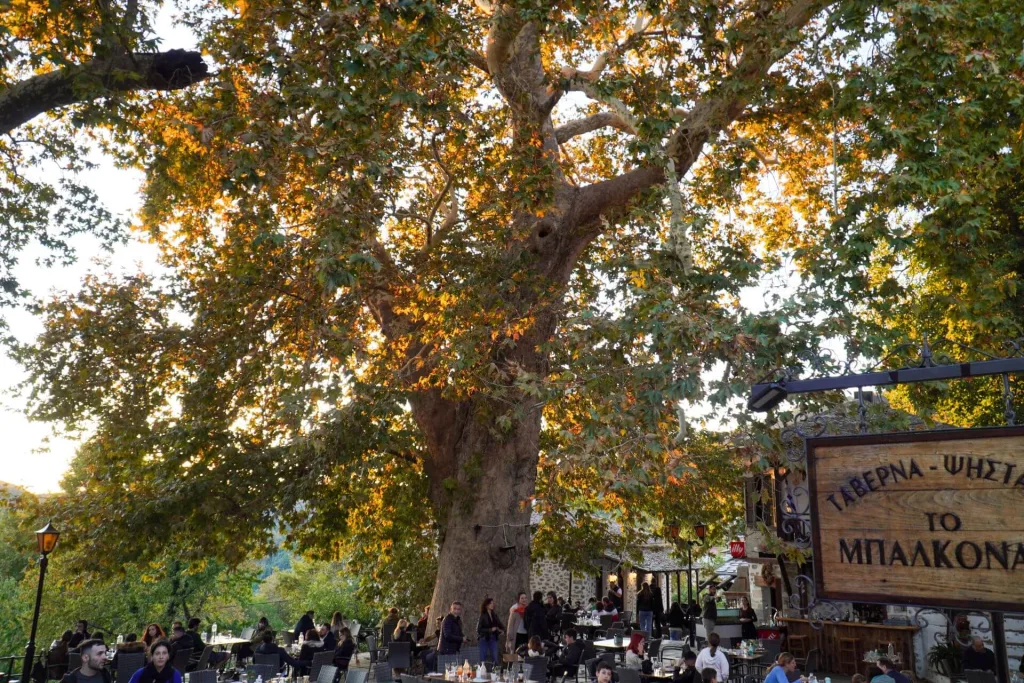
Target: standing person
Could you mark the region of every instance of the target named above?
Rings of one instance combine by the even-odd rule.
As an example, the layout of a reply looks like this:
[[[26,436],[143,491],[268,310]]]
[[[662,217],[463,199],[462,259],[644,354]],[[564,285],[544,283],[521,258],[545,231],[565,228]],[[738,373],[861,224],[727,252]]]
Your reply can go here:
[[[663,633],[665,621],[665,611],[664,598],[656,574],[650,583],[650,587],[654,598],[654,619],[655,637],[662,638],[665,634]]]
[[[62,679],[62,683],[111,683],[111,674],[106,668],[106,645],[98,640],[91,639],[80,642],[80,666],[66,674]]]
[[[346,626],[342,613],[339,611],[335,611],[332,616],[330,628],[337,640],[340,638],[340,630]]]
[[[796,658],[791,654],[787,652],[783,652],[778,655],[775,665],[769,671],[764,683],[789,683],[789,675],[795,673],[797,666]]]
[[[607,597],[615,607],[616,613],[622,611],[623,607],[623,593],[622,589],[619,585],[617,576],[611,575],[609,578],[609,585]]]
[[[703,672],[708,668],[712,668],[717,672],[719,681],[729,681],[729,665],[728,660],[725,654],[719,650],[720,638],[718,634],[712,632],[707,639],[708,647],[705,648],[698,654],[695,666],[697,670]]]
[[[149,661],[144,667],[136,671],[131,677],[129,683],[182,683],[182,674],[171,666],[171,659],[170,646],[167,641],[161,640],[151,645]]]
[[[387,647],[392,637],[395,628],[399,620],[398,608],[393,607],[389,609],[388,614],[380,626],[381,632],[381,643],[382,647]]]
[[[558,630],[560,626],[563,609],[559,602],[557,595],[554,591],[549,591],[546,597],[546,617],[549,633]]]
[[[624,657],[624,666],[638,671],[642,671],[645,654],[645,638],[643,633],[637,632],[632,632]]]
[[[309,610],[300,617],[293,631],[293,635],[296,641],[300,638],[299,637],[309,630],[315,628],[315,624],[314,620],[315,612],[314,610]]]
[[[77,620],[74,632],[70,641],[69,642],[69,649],[75,649],[83,642],[90,639],[90,634],[88,630],[88,625],[86,620]]]
[[[641,631],[645,631],[649,635],[653,633],[654,610],[653,598],[654,599],[653,593],[648,583],[643,583],[636,597],[636,605],[638,616],[639,627]]]
[[[688,622],[686,613],[682,608],[678,601],[674,601],[670,607],[669,611],[666,618],[667,625],[670,629],[686,629]]]
[[[498,644],[500,635],[504,630],[499,618],[495,612],[495,600],[490,597],[485,597],[481,605],[477,628],[480,662],[490,661],[497,664],[501,661],[498,657]]]
[[[739,621],[741,625],[741,638],[744,640],[756,640],[758,636],[756,624],[758,619],[756,613],[751,607],[749,598],[746,596],[741,597],[741,607],[739,613]]]
[[[542,640],[550,640],[550,634],[547,623],[547,610],[542,602],[543,598],[543,594],[540,590],[533,593],[533,599],[527,607],[524,617],[525,625],[528,635],[538,637]]]
[[[438,647],[438,655],[458,654],[462,645],[468,641],[464,634],[461,617],[462,609],[462,602],[455,601],[451,604],[449,614],[445,616],[441,626],[441,632]]]
[[[705,637],[709,637],[714,630],[717,622],[717,606],[716,585],[709,585],[707,595],[704,599],[702,615],[705,632]]]
[[[526,644],[529,638],[525,622],[525,614],[528,601],[526,592],[519,592],[517,596],[517,602],[510,607],[509,614],[508,624],[506,632],[506,652],[510,654],[515,653],[521,645]]]

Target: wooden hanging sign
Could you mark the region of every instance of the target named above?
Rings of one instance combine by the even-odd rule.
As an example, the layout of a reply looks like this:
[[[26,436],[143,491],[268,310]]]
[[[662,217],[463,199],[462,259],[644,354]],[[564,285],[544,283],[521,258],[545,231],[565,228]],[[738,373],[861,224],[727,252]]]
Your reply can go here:
[[[815,438],[806,442],[817,597],[846,601],[926,605],[1012,611],[1024,609],[1024,427],[999,428]]]

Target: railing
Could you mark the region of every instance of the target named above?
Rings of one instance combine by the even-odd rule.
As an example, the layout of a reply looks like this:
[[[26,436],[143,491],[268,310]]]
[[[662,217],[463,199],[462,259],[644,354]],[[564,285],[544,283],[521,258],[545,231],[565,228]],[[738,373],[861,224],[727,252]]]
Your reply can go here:
[[[24,661],[24,654],[19,654],[0,657],[0,683],[6,683],[14,679],[20,680]],[[46,667],[46,653],[43,652],[36,655],[36,661]]]

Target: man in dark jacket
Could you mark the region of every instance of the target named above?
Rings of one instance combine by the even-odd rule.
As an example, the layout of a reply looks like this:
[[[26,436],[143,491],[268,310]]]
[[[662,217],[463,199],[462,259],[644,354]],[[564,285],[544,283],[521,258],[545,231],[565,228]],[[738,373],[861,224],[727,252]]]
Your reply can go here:
[[[304,635],[308,630],[316,628],[313,617],[315,613],[314,610],[309,610],[299,619],[293,631],[293,634],[296,641],[299,639],[300,635]]]
[[[197,617],[193,617],[188,622],[188,629],[186,633],[191,639],[193,643],[193,650],[191,659],[194,663],[200,659],[206,647],[206,645],[202,639],[199,630],[201,623],[201,619]],[[209,662],[212,665],[216,665],[228,659],[230,653],[214,651],[210,653]]]
[[[538,636],[542,641],[546,640],[550,640],[550,632],[547,623],[547,611],[542,602],[543,596],[543,592],[537,591],[533,593],[533,601],[527,606],[524,616],[524,622],[529,637]]]
[[[80,667],[71,671],[62,678],[62,683],[111,683],[112,679],[110,672],[106,668],[106,646],[99,640],[92,639],[83,641],[80,645],[81,652],[80,657]]]
[[[457,654],[464,643],[469,641],[464,634],[461,620],[462,606],[461,602],[455,601],[451,605],[449,614],[445,616],[441,626],[441,632],[437,651],[439,655]]]
[[[275,635],[272,631],[268,630],[263,633],[262,642],[255,650],[256,654],[269,655],[278,655],[282,663],[279,668],[286,664],[296,669],[310,666],[311,662],[303,662],[292,657],[280,646],[274,642]]]
[[[995,672],[995,656],[993,652],[985,646],[984,641],[979,637],[973,638],[971,647],[967,648],[963,654],[962,663],[964,670],[978,670]]]
[[[577,639],[577,632],[572,628],[568,628],[563,635],[564,639],[565,645],[562,649],[561,654],[553,664],[551,671],[552,676],[557,680],[566,675],[575,673],[580,662],[584,652],[583,643]]]
[[[332,631],[329,624],[324,623],[319,626],[319,634],[323,643],[323,651],[332,651],[336,649],[338,644],[337,636]]]
[[[179,623],[173,628],[170,646],[170,663],[173,665],[178,652],[186,649],[195,652],[195,645],[192,639],[185,630],[183,626]]]

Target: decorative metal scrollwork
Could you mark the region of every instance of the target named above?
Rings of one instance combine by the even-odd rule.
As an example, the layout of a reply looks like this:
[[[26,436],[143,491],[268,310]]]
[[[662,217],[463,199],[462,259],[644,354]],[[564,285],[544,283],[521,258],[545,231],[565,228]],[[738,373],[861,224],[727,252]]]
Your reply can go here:
[[[805,575],[797,575],[794,593],[790,597],[791,606],[801,611],[805,609],[801,603],[806,599],[806,617],[812,628],[820,630],[826,622],[841,622],[845,613],[843,604],[825,600],[817,600],[813,579]]]
[[[940,628],[933,635],[936,644],[955,644],[962,648],[968,648],[974,636],[979,636],[989,641],[992,636],[992,627],[990,615],[984,612],[973,610],[959,610],[928,608],[917,609],[913,619],[914,625],[920,628],[922,632],[930,628]]]

